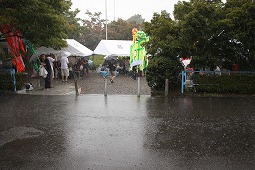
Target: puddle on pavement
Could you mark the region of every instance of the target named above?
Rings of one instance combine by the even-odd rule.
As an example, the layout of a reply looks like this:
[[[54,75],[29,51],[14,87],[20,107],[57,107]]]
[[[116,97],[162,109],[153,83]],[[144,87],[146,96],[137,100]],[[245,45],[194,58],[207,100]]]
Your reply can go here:
[[[1,132],[0,135],[0,147],[7,143],[11,142],[18,139],[32,138],[37,137],[43,134],[44,132],[40,130],[36,129],[32,127],[28,127],[20,126],[19,127],[15,127],[10,129],[6,131]]]

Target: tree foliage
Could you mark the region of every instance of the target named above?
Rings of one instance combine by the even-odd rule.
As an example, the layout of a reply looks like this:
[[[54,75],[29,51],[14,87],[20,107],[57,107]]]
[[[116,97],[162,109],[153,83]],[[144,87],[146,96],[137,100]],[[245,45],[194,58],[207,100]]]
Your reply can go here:
[[[174,15],[179,26],[181,37],[180,41],[187,50],[189,55],[195,56],[194,62],[192,62],[193,66],[198,67],[221,65],[221,66],[225,64],[222,62],[235,63],[239,63],[242,69],[254,69],[254,51],[253,53],[254,45],[254,35],[251,31],[255,29],[254,22],[254,4],[248,0],[243,1],[235,0],[228,0],[225,4],[220,1],[203,1],[193,0],[189,2],[180,2],[175,6]],[[224,69],[230,69],[229,67]]]
[[[69,39],[74,39],[80,42],[85,42],[84,37],[81,36],[84,35],[88,33],[89,32],[89,28],[84,26],[80,24],[83,21],[81,20],[83,19],[75,17],[77,16],[77,14],[81,11],[77,9],[74,11],[68,11],[65,15],[65,17],[71,28],[67,34]]]
[[[146,72],[146,79],[148,83],[148,85],[153,89],[151,90],[156,92],[158,91],[162,91],[165,87],[165,80],[168,79],[170,83],[169,88],[172,91],[176,91],[180,86],[180,78],[179,74],[182,68],[179,62],[176,61],[178,60],[172,60],[168,58],[159,56],[153,56],[155,57],[151,58],[148,66]]]
[[[130,17],[130,19],[126,20],[126,21],[119,18],[117,21],[113,21],[108,24],[108,39],[117,40],[132,40],[132,29],[135,28],[142,29],[142,25],[141,20],[143,20],[139,14],[139,17],[135,19],[135,17]]]
[[[86,14],[88,18],[84,20],[82,20],[82,25],[84,25],[80,27],[86,28],[86,32],[83,32],[78,39],[80,39],[83,44],[92,50],[94,50],[98,44],[102,39],[106,39],[106,23],[105,19],[101,19],[101,12],[95,12],[93,13],[87,10]],[[116,21],[112,21],[108,23],[107,24],[107,39],[110,40],[131,40],[132,38],[132,33],[131,35],[132,28],[136,27],[137,28],[141,28],[142,24],[141,25],[141,20],[143,20],[140,15],[135,15],[137,16],[132,16],[126,21],[120,18]]]
[[[144,22],[144,30],[150,37],[150,41],[148,45],[147,44],[148,49],[148,53],[152,55],[146,72],[146,76],[149,86],[156,90],[163,90],[165,83],[165,79],[169,79],[171,83],[170,85],[170,89],[173,90],[177,88],[178,81],[178,77],[180,70],[180,64],[176,57],[180,50],[180,45],[178,40],[180,37],[178,29],[175,22],[171,19],[169,14],[165,11],[163,11],[159,14],[155,13],[151,22]]]
[[[148,47],[148,53],[154,55],[152,56],[158,55],[172,59],[176,59],[176,55],[178,50],[179,50],[179,42],[177,41],[179,38],[179,33],[178,28],[175,23],[170,17],[169,13],[165,12],[167,11],[163,11],[159,14],[155,13],[151,22],[145,22],[144,25],[144,30],[150,37],[150,42]]]
[[[84,14],[88,16],[88,18],[83,20],[82,19],[82,23],[83,27],[87,29],[86,33],[81,34],[79,39],[81,39],[82,44],[91,49],[92,50],[94,50],[99,42],[101,41],[99,40],[105,39],[105,34],[104,30],[105,24],[105,19],[101,19],[101,12],[95,12],[93,13],[87,10],[88,11]]]
[[[70,0],[56,0],[52,1],[46,0],[0,0],[0,12],[1,10],[0,19],[0,25],[4,24],[8,24],[14,26],[14,28],[22,33],[23,38],[29,39],[33,43],[37,46],[49,46],[53,47],[58,48],[65,46],[65,41],[63,39],[67,38],[67,33],[71,28],[71,27],[65,18],[65,14],[67,14],[72,4]]]
[[[188,2],[184,1],[180,1],[175,5],[174,14],[174,21],[169,16],[169,14],[163,11],[161,14],[155,14],[150,22],[144,22],[144,31],[150,36],[150,41],[148,45],[148,52],[153,56],[159,56],[162,58],[167,58],[173,62],[175,61],[177,54],[181,57],[194,56],[191,65],[195,68],[202,69],[206,66],[213,68],[214,66],[219,65],[223,68],[231,70],[234,63],[239,63],[239,70],[255,70],[255,64],[254,42],[255,18],[255,4],[250,0],[246,0],[242,1],[238,0],[228,0],[225,4],[220,0],[191,0]],[[162,84],[162,81],[157,78],[148,78],[154,82],[149,82],[151,86],[154,84]],[[149,64],[148,70],[153,68],[155,64],[154,58]],[[159,64],[157,69],[162,70]],[[162,67],[165,71],[165,66],[163,63]],[[157,76],[155,73],[154,75],[149,77]],[[172,63],[168,66],[171,67]]]

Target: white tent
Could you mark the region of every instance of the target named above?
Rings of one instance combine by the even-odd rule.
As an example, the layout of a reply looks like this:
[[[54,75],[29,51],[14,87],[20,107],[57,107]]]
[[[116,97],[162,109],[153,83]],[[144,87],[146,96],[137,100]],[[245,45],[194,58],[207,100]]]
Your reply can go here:
[[[42,54],[60,54],[62,52],[69,52],[70,54],[70,56],[79,56],[83,57],[92,55],[93,53],[93,51],[84,46],[75,40],[73,39],[66,39],[67,45],[69,45],[65,48],[61,48],[61,50],[56,50],[52,48],[42,46],[35,50],[35,54],[33,54],[30,60],[34,60],[39,56]]]
[[[132,41],[126,40],[101,40],[94,51],[94,54],[97,54],[109,56],[130,56],[130,46],[132,45]]]
[[[89,56],[93,54],[93,51],[89,49],[80,43],[73,39],[66,39],[68,46],[69,47],[61,49],[61,51],[65,51],[70,52],[72,56]]]

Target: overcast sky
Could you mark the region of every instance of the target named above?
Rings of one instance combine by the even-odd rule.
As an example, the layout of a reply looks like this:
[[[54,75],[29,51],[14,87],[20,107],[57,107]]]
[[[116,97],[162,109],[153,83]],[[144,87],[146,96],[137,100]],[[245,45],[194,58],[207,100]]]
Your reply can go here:
[[[171,14],[171,18],[173,18],[172,14],[174,9],[174,5],[179,1],[177,0],[72,0],[73,6],[72,5],[72,10],[76,9],[77,8],[81,11],[78,16],[79,17],[83,19],[89,18],[85,15],[86,10],[88,10],[93,13],[96,12],[102,12],[101,16],[101,20],[106,18],[105,11],[105,2],[107,2],[107,19],[110,21],[116,20],[119,18],[126,20],[132,16],[136,14],[140,14],[145,20],[146,21],[150,21],[152,18],[154,12],[159,13],[163,10],[165,10],[169,13]]]

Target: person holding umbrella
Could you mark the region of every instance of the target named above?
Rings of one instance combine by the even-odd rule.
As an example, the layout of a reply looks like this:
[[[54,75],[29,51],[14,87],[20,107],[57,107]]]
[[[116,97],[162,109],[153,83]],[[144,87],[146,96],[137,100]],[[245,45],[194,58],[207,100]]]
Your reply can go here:
[[[39,61],[41,61],[40,65],[44,66],[47,72],[47,76],[45,78],[45,90],[49,90],[51,87],[51,77],[52,71],[51,67],[50,62],[43,53],[40,57],[41,60]]]

